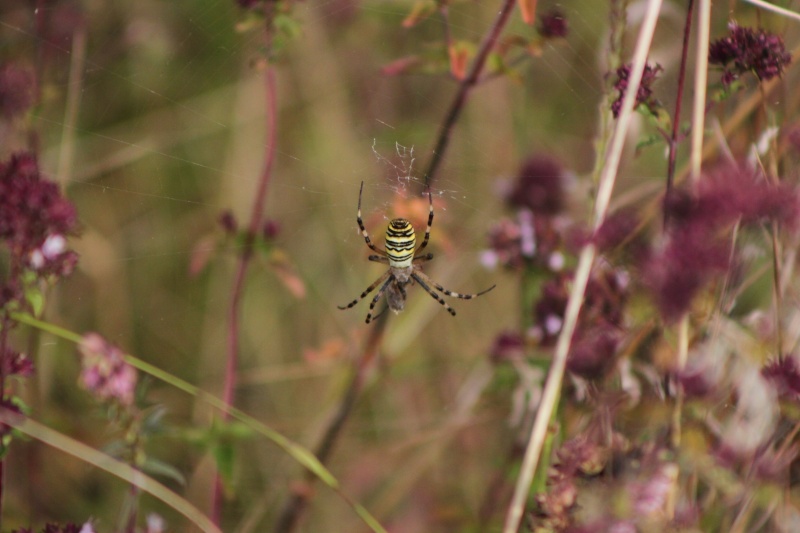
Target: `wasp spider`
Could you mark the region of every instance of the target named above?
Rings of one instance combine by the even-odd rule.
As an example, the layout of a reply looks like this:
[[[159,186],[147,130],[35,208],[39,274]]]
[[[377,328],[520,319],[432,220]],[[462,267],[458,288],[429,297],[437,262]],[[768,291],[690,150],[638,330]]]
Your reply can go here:
[[[369,255],[369,260],[389,265],[389,269],[373,283],[357,298],[345,306],[338,306],[340,310],[350,309],[378,287],[380,287],[371,301],[366,319],[368,325],[372,319],[374,308],[382,295],[386,292],[388,308],[397,313],[403,311],[406,299],[406,289],[416,282],[454,317],[457,313],[436,291],[452,297],[464,299],[471,299],[491,291],[495,285],[476,294],[459,294],[446,289],[422,272],[421,265],[433,259],[433,253],[421,254],[428,244],[434,215],[431,192],[427,191],[430,205],[427,226],[423,240],[416,252],[416,235],[410,222],[402,218],[397,218],[390,221],[386,231],[385,244],[386,249],[382,250],[373,244],[362,220],[361,205],[363,181],[359,193],[357,223],[368,247],[379,255]]]

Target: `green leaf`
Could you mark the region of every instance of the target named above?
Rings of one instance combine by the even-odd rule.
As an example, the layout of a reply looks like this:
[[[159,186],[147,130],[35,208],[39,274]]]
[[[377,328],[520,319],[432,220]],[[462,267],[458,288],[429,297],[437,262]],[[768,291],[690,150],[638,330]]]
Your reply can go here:
[[[35,316],[41,316],[44,310],[45,300],[43,292],[39,288],[38,284],[33,283],[31,284],[26,284],[25,295],[25,299],[30,306]]]
[[[235,452],[231,442],[218,441],[212,446],[211,451],[226,492],[226,493],[233,493],[233,469],[235,461]]]
[[[158,404],[150,407],[143,412],[141,431],[146,434],[153,434],[161,432],[164,428],[162,423],[163,419],[167,412],[166,406]]]
[[[150,475],[170,479],[177,482],[182,486],[186,486],[186,480],[182,473],[175,467],[161,460],[147,456],[141,467],[142,471]]]
[[[635,150],[637,154],[642,150],[646,148],[659,143],[664,138],[659,134],[651,134],[640,141],[636,144]]]

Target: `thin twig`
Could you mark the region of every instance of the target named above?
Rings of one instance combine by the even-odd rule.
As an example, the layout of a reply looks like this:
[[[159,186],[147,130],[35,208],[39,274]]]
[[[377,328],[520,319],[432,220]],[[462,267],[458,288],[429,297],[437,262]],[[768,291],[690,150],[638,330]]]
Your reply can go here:
[[[275,156],[277,137],[277,106],[276,83],[274,68],[269,64],[265,70],[265,85],[267,140],[264,166],[253,202],[253,206],[244,245],[239,259],[232,289],[228,313],[228,327],[226,365],[222,398],[226,405],[233,405],[236,386],[236,371],[238,364],[239,336],[240,327],[239,316],[241,302],[246,275],[253,253],[254,244],[263,222],[267,191],[271,179]],[[212,493],[212,519],[216,525],[220,523],[222,502],[222,485],[219,472],[217,472]],[[268,51],[270,49],[272,17],[268,13],[265,32]],[[223,420],[228,420],[229,416],[228,412],[222,412]]]
[[[557,402],[566,366],[566,362],[596,251],[592,242],[582,248],[566,310],[563,327],[558,338],[553,359],[531,433],[512,501],[507,512],[504,533],[516,533],[520,524],[531,482],[539,460],[550,419]],[[598,228],[605,218],[613,189],[625,140],[653,35],[662,0],[650,0],[639,34],[633,59],[630,81],[626,91],[619,117],[600,178],[595,205],[594,227]]]
[[[440,128],[438,137],[428,166],[424,176],[424,186],[426,190],[431,186],[450,140],[452,129],[460,115],[470,91],[476,84],[485,64],[486,59],[496,43],[502,30],[506,24],[516,0],[503,0],[503,3],[493,24],[484,38],[473,61],[467,74],[461,82],[457,93]]]
[[[761,0],[744,0],[744,1],[766,10],[771,11],[778,14],[795,20],[800,21],[800,14],[796,12],[789,10]]]
[[[315,455],[322,464],[326,463],[343,428],[350,416],[362,389],[367,372],[372,366],[382,341],[389,313],[382,313],[375,321],[374,325],[371,329],[362,354],[356,363],[351,381],[334,416],[329,422],[315,451]],[[289,498],[280,514],[274,529],[275,533],[289,533],[293,530],[310,499],[310,491],[297,491]],[[316,476],[310,471],[306,471],[304,478],[304,485],[309,486],[316,480]]]
[[[679,67],[675,110],[672,121],[673,120],[671,136],[669,140],[669,148],[667,177],[665,193],[665,199],[669,199],[672,190],[674,179],[677,153],[678,135],[680,127],[680,122],[681,110],[684,92],[685,76],[688,57],[689,41],[691,30],[693,14],[694,0],[688,0],[682,47],[681,59]],[[664,224],[666,227],[667,221],[668,213],[665,209],[664,214]]]
[[[707,110],[706,96],[708,65],[708,53],[710,37],[710,0],[700,0],[698,15],[698,37],[697,42],[693,110],[691,136],[690,170],[689,177],[690,183],[695,183],[700,179],[703,156],[703,144],[705,129],[705,117]],[[678,326],[677,357],[677,371],[681,372],[685,368],[688,358],[689,339],[690,333],[688,313],[680,319]],[[680,444],[681,436],[681,421],[684,398],[683,388],[677,387],[673,413],[670,439],[672,447],[676,447]]]

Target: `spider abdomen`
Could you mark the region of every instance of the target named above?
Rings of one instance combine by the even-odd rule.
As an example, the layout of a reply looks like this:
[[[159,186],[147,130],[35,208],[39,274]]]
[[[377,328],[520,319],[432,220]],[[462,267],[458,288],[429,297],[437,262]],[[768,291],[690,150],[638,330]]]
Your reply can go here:
[[[416,237],[413,226],[407,219],[397,218],[390,221],[386,231],[385,243],[386,251],[390,266],[396,268],[406,268],[411,266],[414,254],[414,250],[416,245]]]

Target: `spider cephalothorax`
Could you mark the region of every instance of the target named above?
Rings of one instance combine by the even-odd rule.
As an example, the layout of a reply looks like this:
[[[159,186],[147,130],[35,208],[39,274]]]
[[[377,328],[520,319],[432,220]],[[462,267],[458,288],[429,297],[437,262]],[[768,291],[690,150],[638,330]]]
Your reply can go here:
[[[428,223],[422,244],[416,251],[416,236],[412,225],[408,220],[401,218],[391,220],[386,231],[385,250],[381,250],[373,244],[362,220],[361,209],[361,199],[363,191],[363,181],[359,194],[357,221],[358,225],[367,245],[378,254],[369,256],[370,261],[388,264],[389,269],[363,292],[360,296],[345,306],[338,306],[342,310],[351,308],[373,291],[377,287],[381,286],[370,303],[366,323],[371,322],[373,309],[382,295],[386,292],[388,308],[397,313],[403,311],[406,299],[406,289],[416,282],[444,307],[451,315],[456,316],[455,310],[447,304],[437,290],[449,296],[464,299],[470,299],[481,295],[493,289],[495,285],[476,294],[461,294],[450,291],[432,280],[423,272],[420,265],[434,258],[432,253],[420,254],[428,244],[434,215],[433,210],[432,195],[428,190],[429,206]]]

